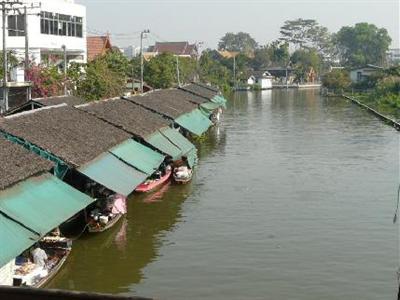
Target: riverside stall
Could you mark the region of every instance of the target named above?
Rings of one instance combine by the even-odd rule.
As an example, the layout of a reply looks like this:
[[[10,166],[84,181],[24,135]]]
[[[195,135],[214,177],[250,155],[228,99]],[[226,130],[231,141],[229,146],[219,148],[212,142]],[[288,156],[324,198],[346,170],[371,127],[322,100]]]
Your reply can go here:
[[[66,260],[71,249],[71,245],[64,251],[53,245],[56,238],[60,242],[61,237],[45,238],[49,232],[92,203],[94,200],[63,182],[49,172],[54,170],[54,164],[5,139],[0,136],[0,168],[2,176],[0,178],[0,234],[1,238],[0,265],[0,285],[26,285],[38,287],[43,285],[55,275]],[[39,241],[45,249],[45,255],[49,257],[48,263],[44,266],[31,262],[14,259],[31,247]]]
[[[106,198],[109,194],[128,196],[148,177],[149,169],[141,171],[137,164],[141,161],[135,147],[132,146],[129,134],[97,118],[75,108],[64,105],[60,105],[40,109],[6,118],[0,123],[0,128],[6,137],[15,142],[21,144],[46,158],[56,162],[55,170],[58,177],[71,185],[93,197],[101,199]],[[162,162],[161,155],[159,160],[149,162],[144,166],[148,168],[157,169]],[[91,210],[95,209],[95,206],[87,208]]]

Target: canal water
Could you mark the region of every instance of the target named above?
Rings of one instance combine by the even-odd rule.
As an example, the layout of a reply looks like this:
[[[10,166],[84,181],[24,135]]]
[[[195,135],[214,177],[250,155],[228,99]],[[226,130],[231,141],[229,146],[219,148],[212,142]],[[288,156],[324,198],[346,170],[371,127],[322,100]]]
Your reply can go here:
[[[151,297],[162,299],[322,299],[395,299],[398,261],[398,229],[392,224],[399,173],[399,137],[397,132],[358,107],[339,98],[320,98],[318,91],[278,91],[244,92],[233,95],[221,126],[212,130],[199,147],[200,161],[193,183],[186,186],[168,185],[149,195],[132,197],[129,202],[129,213],[124,221],[107,233],[89,236],[85,235],[75,243],[70,260],[48,287]]]

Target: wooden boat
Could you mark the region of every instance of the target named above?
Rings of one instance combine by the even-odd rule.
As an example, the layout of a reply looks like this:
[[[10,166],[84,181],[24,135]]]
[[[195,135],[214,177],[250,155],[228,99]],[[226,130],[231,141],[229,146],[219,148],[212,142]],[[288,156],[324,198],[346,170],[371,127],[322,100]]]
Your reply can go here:
[[[116,214],[118,215],[114,215],[112,219],[107,222],[107,224],[103,225],[99,222],[92,220],[88,223],[88,232],[93,233],[98,233],[103,232],[109,229],[115,225],[121,218],[124,215],[122,214]]]
[[[66,238],[54,237],[46,237],[39,242],[41,248],[45,250],[46,254],[48,255],[48,259],[46,263],[46,267],[38,267],[34,268],[27,272],[22,274],[18,274],[17,270],[21,270],[25,267],[23,265],[18,269],[16,269],[16,273],[14,276],[14,286],[27,286],[37,288],[43,287],[46,284],[53,278],[54,278],[59,271],[65,263],[69,256],[72,248],[72,240]],[[47,271],[47,275],[42,278],[39,274],[44,271]]]
[[[174,181],[179,184],[186,184],[191,181],[193,174],[193,173],[192,169],[185,167],[177,167],[179,168],[175,168],[173,174]],[[182,174],[182,170],[179,169],[181,168],[185,168],[184,171],[187,174]]]
[[[32,286],[36,288],[40,288],[42,287],[53,279],[62,267],[66,261],[69,256],[71,251],[69,250],[65,252],[65,253],[61,260],[52,268],[47,277],[44,278],[34,285]]]
[[[152,179],[148,180],[137,187],[135,191],[138,192],[149,192],[155,189],[163,184],[168,181],[169,177],[170,177],[172,172],[171,169],[167,169],[165,175],[158,179]]]

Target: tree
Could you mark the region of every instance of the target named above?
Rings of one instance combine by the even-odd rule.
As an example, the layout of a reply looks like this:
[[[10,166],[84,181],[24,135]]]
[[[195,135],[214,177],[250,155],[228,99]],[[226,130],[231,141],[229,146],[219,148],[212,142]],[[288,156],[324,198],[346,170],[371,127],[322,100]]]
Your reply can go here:
[[[235,51],[242,52],[248,55],[253,53],[257,46],[257,42],[250,36],[250,34],[243,32],[235,33],[229,32],[224,35],[221,39],[218,44],[218,49],[220,50]]]
[[[221,88],[226,91],[229,90],[231,85],[233,85],[233,80],[232,69],[228,68],[220,62],[221,57],[217,51],[208,49],[202,52],[199,63],[200,67],[200,80],[204,82],[208,82]]]
[[[278,41],[274,41],[270,46],[271,57],[271,61],[273,65],[281,66],[285,66],[289,63],[290,57],[289,51],[289,47],[288,43],[282,43]]]
[[[18,59],[17,58],[14,53],[15,52],[9,51],[7,53],[8,69],[9,71],[13,68],[17,66],[19,63]],[[3,53],[4,52],[0,51],[0,78],[3,78],[4,71],[3,64]]]
[[[168,88],[173,86],[177,84],[176,62],[176,58],[172,54],[168,53],[163,53],[151,59],[145,65],[144,80],[151,86],[155,88]]]
[[[32,81],[32,91],[33,97],[43,97],[56,96],[61,94],[63,90],[64,76],[59,71],[57,66],[45,66],[32,64],[29,69],[27,76],[28,81]]]
[[[88,101],[104,99],[120,96],[123,92],[124,87],[125,83],[125,76],[123,76],[119,73],[109,68],[109,66],[101,59],[96,59],[88,63],[85,67],[84,75],[82,79],[78,81],[76,94]]]
[[[299,82],[307,81],[307,75],[311,68],[313,68],[315,72],[319,71],[321,64],[321,59],[319,55],[315,49],[311,49],[307,50],[305,49],[301,49],[294,52],[291,57],[291,62],[294,67],[294,71],[296,76],[296,80]]]
[[[346,70],[342,70],[336,69],[329,72],[327,73],[323,76],[322,81],[323,86],[329,89],[338,90],[343,90],[347,88],[351,85],[351,81],[349,75],[349,74]]]
[[[377,28],[375,25],[367,23],[359,23],[354,26],[346,26],[341,28],[335,36],[335,41],[338,46],[341,59],[343,64],[350,67],[368,64],[373,64],[382,66],[384,64],[386,57],[386,53],[392,40],[391,39],[386,29],[382,28]]]
[[[321,54],[328,49],[331,45],[331,36],[326,27],[319,25],[317,21],[312,19],[300,19],[285,21],[284,25],[280,29],[281,36],[280,40],[290,44],[293,44],[301,49],[315,48]]]

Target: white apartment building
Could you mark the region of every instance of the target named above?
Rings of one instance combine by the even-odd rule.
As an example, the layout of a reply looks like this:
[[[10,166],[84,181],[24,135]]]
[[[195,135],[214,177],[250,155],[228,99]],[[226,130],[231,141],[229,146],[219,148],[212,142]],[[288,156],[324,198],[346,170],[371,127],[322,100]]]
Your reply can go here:
[[[82,62],[83,63],[87,61],[86,22],[86,7],[82,5],[76,4],[74,0],[25,0],[22,2],[35,6],[40,6],[40,8],[29,9],[27,19],[30,60],[38,64],[41,63],[52,63],[59,64],[63,58],[63,53],[62,46],[66,47],[68,61]],[[7,49],[15,52],[18,57],[24,58],[25,52],[25,15],[10,11],[7,20]],[[0,33],[0,50],[2,47],[2,37]]]

